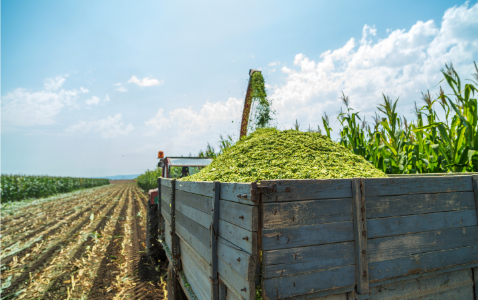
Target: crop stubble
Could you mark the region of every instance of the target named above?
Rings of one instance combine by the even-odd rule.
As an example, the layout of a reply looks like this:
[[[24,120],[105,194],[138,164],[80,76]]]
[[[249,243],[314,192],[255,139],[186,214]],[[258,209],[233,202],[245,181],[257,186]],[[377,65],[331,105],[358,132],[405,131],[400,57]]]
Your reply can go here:
[[[1,229],[11,234],[2,236],[2,244],[4,239],[23,249],[11,255],[2,252],[2,297],[12,295],[11,299],[163,299],[163,293],[165,269],[163,264],[156,268],[148,261],[145,250],[145,240],[146,198],[135,184],[122,184],[98,188],[94,192],[81,197],[67,197],[58,200],[62,203],[56,207],[53,203],[45,203],[35,209],[25,207],[25,212],[16,212],[24,217],[25,231],[16,236],[14,230],[8,225]],[[36,215],[42,216],[40,220],[30,220],[27,216]],[[21,223],[10,224],[17,228]]]

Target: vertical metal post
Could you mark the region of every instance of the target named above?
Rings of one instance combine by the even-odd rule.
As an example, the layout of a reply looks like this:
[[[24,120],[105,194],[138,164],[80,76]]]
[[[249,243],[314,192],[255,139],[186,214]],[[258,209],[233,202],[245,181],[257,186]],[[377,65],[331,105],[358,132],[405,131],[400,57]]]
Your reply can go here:
[[[163,220],[162,215],[161,196],[161,177],[158,177],[157,181],[158,187],[158,224],[159,222],[158,229],[158,235],[159,239],[164,240],[163,235]]]
[[[213,201],[213,212],[211,228],[210,232],[211,236],[211,273],[212,295],[212,300],[219,300],[219,291],[218,268],[218,257],[217,248],[219,228],[219,215],[220,197],[221,183],[217,181],[215,183],[214,192],[215,192]]]
[[[363,178],[352,178],[352,191],[353,199],[352,197],[354,220],[355,252],[357,287],[357,293],[360,299],[368,299],[369,295],[369,282],[368,265],[367,242],[367,228],[365,194],[365,182]]]
[[[472,179],[474,194],[475,202],[475,206],[477,217],[478,219],[478,175],[474,175],[473,174]],[[476,267],[472,269],[474,281],[474,292],[475,300],[478,300],[478,267]]]
[[[179,247],[178,238],[176,233],[175,218],[175,213],[176,191],[175,187],[176,183],[176,178],[171,183],[171,195],[172,193],[171,202],[171,226],[172,252],[172,256],[173,266],[171,266],[171,281],[173,296],[170,300],[178,300],[179,290],[178,277],[178,273],[180,264],[179,257]]]

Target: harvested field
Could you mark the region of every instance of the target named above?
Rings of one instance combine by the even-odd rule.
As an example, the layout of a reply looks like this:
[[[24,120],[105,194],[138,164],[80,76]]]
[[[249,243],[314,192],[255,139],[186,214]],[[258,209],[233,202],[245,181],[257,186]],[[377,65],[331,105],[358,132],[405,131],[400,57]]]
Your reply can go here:
[[[147,258],[145,250],[146,197],[136,184],[124,183],[95,188],[87,191],[72,193],[24,204],[19,203],[2,209],[1,262],[1,293],[3,299],[38,299],[164,299],[165,273],[165,266],[154,267]]]

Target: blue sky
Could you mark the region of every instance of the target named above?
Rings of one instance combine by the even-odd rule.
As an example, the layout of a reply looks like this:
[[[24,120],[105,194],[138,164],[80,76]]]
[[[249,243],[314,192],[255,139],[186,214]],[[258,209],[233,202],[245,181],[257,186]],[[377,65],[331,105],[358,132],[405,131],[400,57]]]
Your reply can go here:
[[[1,1],[1,94],[2,98],[1,173],[44,174],[66,176],[98,176],[140,173],[155,166],[157,150],[164,150],[167,156],[195,154],[209,142],[216,146],[220,134],[238,134],[241,109],[250,67],[262,70],[277,112],[276,121],[279,128],[290,128],[296,118],[304,127],[319,125],[321,116],[325,111],[334,118],[341,105],[338,96],[343,90],[350,96],[352,106],[366,116],[372,116],[383,92],[394,98],[400,97],[399,112],[408,116],[414,101],[420,101],[420,92],[435,88],[441,78],[439,72],[445,62],[452,62],[465,79],[470,77],[473,60],[478,60],[478,7],[475,1],[236,1],[78,1]]]

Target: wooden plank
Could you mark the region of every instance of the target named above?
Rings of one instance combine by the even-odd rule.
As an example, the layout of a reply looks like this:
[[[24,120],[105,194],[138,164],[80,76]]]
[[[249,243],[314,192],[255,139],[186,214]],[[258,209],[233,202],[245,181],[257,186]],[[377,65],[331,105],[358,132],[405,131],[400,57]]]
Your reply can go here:
[[[443,177],[437,176],[435,177],[419,177],[369,178],[365,179],[367,187],[365,197],[374,196],[399,195],[406,194],[445,193],[454,192],[473,191],[471,176],[459,176]]]
[[[185,181],[177,181],[176,184],[176,189],[179,190],[187,192],[201,195],[210,197],[214,197],[214,182],[209,182],[203,181],[205,182]]]
[[[171,229],[170,223],[167,221],[165,221],[165,238],[166,244],[171,251],[172,248]]]
[[[220,200],[220,219],[227,221],[249,231],[258,231],[258,219],[259,219],[257,206],[251,206],[224,200]]]
[[[167,204],[171,204],[172,195],[172,191],[171,188],[163,185],[161,189],[161,201],[167,203]]]
[[[269,250],[289,248],[307,246],[333,243],[350,241],[354,240],[353,224],[350,220],[346,222],[342,222],[312,225],[297,226],[263,230],[263,250]]]
[[[371,219],[367,220],[368,234],[368,238],[373,238],[389,236],[400,235],[409,233],[430,231],[453,228],[472,226],[477,224],[476,210],[463,210],[461,211],[456,211],[436,213],[405,216]]]
[[[211,253],[210,247],[207,247],[188,231],[180,224],[177,224],[177,232],[178,236],[190,245],[194,245],[194,249],[196,253],[197,253],[209,264],[211,264],[211,256],[210,251]]]
[[[352,198],[351,187],[351,179],[316,179],[310,180],[304,179],[306,180],[267,180],[261,181],[259,189],[262,187],[275,187],[275,191],[269,195],[263,194],[262,199],[263,202],[295,201],[306,200],[329,199],[348,198]]]
[[[211,282],[212,296],[212,300],[219,300],[219,291],[218,268],[218,243],[219,225],[220,203],[220,194],[221,186],[220,182],[215,181],[214,184],[214,197],[212,219],[212,223],[210,227],[211,254],[211,271],[210,276]]]
[[[177,201],[208,214],[212,214],[212,206],[213,198],[209,197],[182,191],[178,190],[177,189],[176,194]]]
[[[169,214],[171,214],[171,205],[163,201],[161,201],[161,206],[162,210],[164,210]]]
[[[181,213],[188,218],[191,219],[206,228],[209,228],[211,224],[212,220],[211,216],[207,214],[196,209],[190,207],[178,201],[176,203],[176,210]]]
[[[404,278],[398,281],[386,284],[381,284],[371,290],[370,299],[411,299],[456,300],[473,299],[473,286],[472,275],[469,268],[455,271],[432,275],[425,274],[416,279],[412,279]]]
[[[165,209],[162,209],[162,213],[161,211],[163,218],[167,221],[168,221],[169,224],[171,224],[171,216],[169,212]]]
[[[399,258],[420,253],[470,246],[478,244],[478,226],[471,226],[465,227],[408,234],[404,235],[371,239],[368,240],[368,246],[369,262],[375,262]]]
[[[251,184],[249,183],[221,183],[221,192],[220,199],[225,200],[241,203],[247,205],[255,205],[255,203],[251,201],[251,194],[250,196]]]
[[[172,181],[175,179],[165,178],[161,178],[161,183],[163,186],[171,188],[172,186]]]
[[[367,197],[367,216],[369,219],[393,216],[407,215],[411,215],[423,213],[429,213],[460,210],[469,210],[475,208],[473,192],[457,192],[455,193],[423,194],[389,196]]]
[[[286,299],[303,300],[354,300],[352,292],[354,289],[353,285],[348,287],[345,287],[320,291],[298,296],[291,297]]]
[[[218,244],[218,256],[226,263],[231,267],[242,277],[249,281],[253,281],[255,276],[255,271],[257,259],[253,256],[227,241],[220,237]]]
[[[201,271],[194,260],[190,257],[188,252],[181,252],[181,261],[183,266],[182,270],[189,284],[198,298],[200,300],[202,299],[207,300],[211,300],[211,288],[208,277],[205,276]]]
[[[427,272],[456,265],[460,265],[478,262],[478,245],[465,247],[417,254],[390,260],[370,263],[369,268],[371,281],[376,281],[391,278]]]
[[[352,198],[342,198],[344,199],[298,201],[277,203],[263,203],[263,228],[267,229],[301,225],[307,225],[328,223],[335,222],[352,221]]]
[[[355,265],[342,267],[291,276],[278,277],[264,280],[262,286],[266,296],[271,300],[282,299],[284,298],[307,294],[325,290],[343,287],[355,286]]]
[[[196,252],[196,248],[191,245],[181,237],[180,238],[180,247],[181,251],[185,251],[196,263],[198,267],[201,271],[208,279],[211,272],[211,267],[207,260],[204,259],[200,254]]]
[[[263,251],[263,278],[271,278],[285,276],[333,268],[355,264],[354,242],[328,244],[316,246],[293,248],[268,251]]]
[[[239,295],[243,299],[255,299],[255,285],[254,281],[248,281],[243,277],[239,275],[236,271],[219,257],[218,262],[218,267],[219,277],[226,285],[230,289],[235,293]]]
[[[219,220],[219,236],[230,242],[250,254],[256,253],[257,249],[257,232],[253,232],[249,231],[223,220]]]
[[[179,224],[191,234],[197,238],[203,245],[209,248],[210,248],[210,242],[209,229],[207,229],[191,219],[185,216],[180,212],[176,210],[175,223]]]
[[[368,265],[367,232],[366,207],[365,196],[365,183],[363,178],[353,178],[352,185],[353,203],[353,212],[354,218],[353,218],[355,242],[355,261],[356,269],[355,267],[357,282],[357,286],[356,290],[358,295],[365,295],[369,293],[369,282]]]

